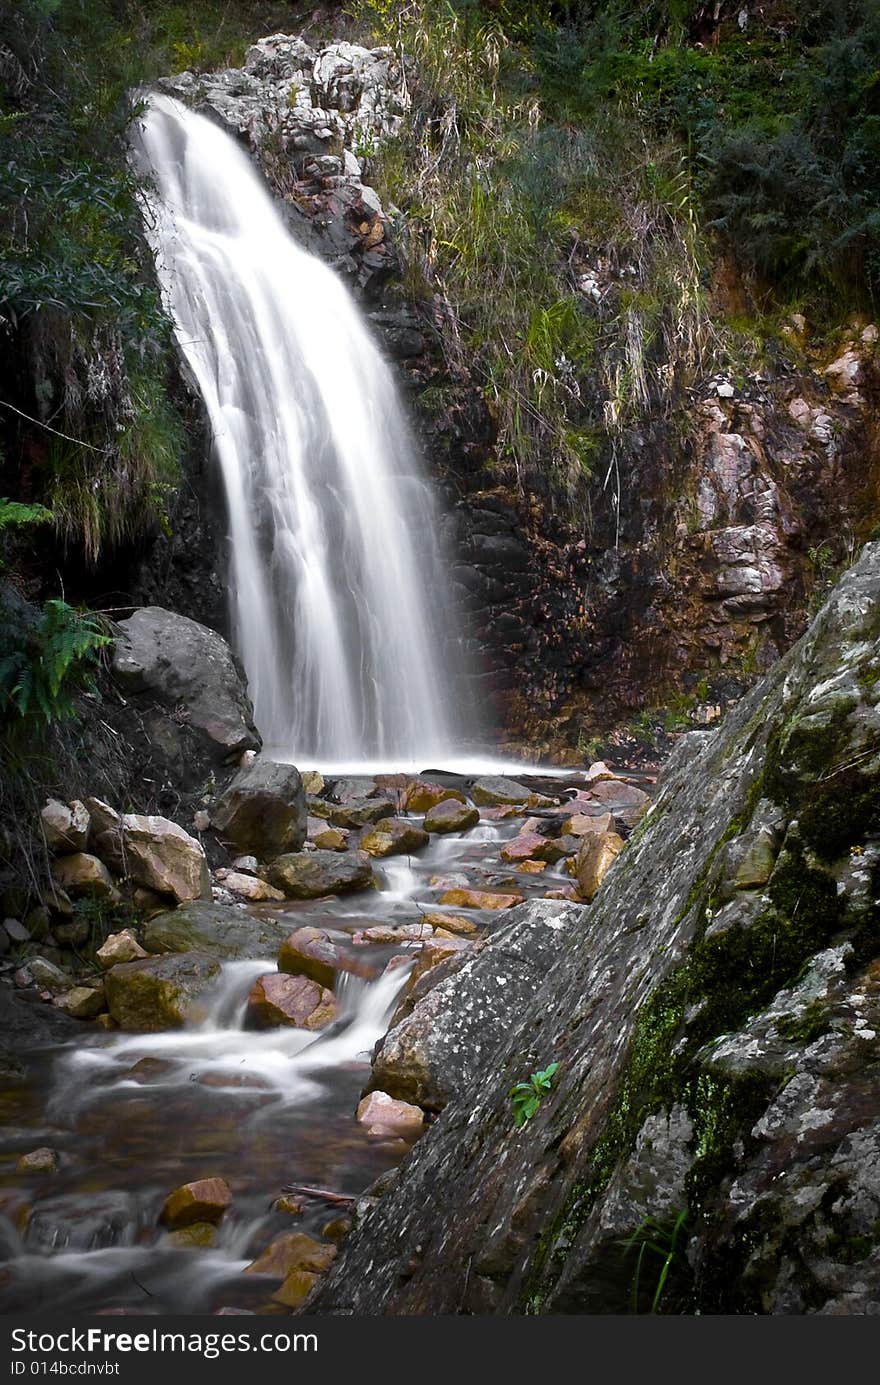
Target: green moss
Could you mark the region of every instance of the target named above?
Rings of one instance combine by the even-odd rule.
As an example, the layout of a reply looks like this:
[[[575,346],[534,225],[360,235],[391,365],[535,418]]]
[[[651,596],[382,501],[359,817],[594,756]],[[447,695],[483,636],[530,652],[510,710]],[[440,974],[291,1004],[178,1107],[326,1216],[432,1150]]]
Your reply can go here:
[[[828,1032],[831,1027],[831,1016],[828,1005],[818,1000],[812,1003],[799,1015],[786,1016],[777,1022],[776,1027],[779,1033],[784,1037],[798,1043],[809,1044]]]

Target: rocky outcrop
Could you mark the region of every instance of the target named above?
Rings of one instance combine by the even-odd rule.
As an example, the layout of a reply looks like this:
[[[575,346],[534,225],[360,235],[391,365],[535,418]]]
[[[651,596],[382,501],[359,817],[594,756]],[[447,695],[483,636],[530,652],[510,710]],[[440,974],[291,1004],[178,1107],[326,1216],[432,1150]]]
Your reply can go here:
[[[262,742],[253,722],[253,710],[247,694],[245,678],[226,641],[216,632],[184,616],[154,606],[136,610],[130,618],[119,623],[111,668],[120,686],[131,694],[154,700],[192,728],[216,764],[226,762],[250,749],[259,749]]]
[[[624,1312],[631,1307],[636,1265],[620,1242],[658,1237],[670,1255],[663,1310],[709,1313],[867,1313],[880,1293],[876,986],[880,776],[877,747],[880,687],[880,545],[872,543],[845,577],[801,641],[715,731],[683,738],[651,810],[624,847],[597,899],[535,957],[537,981],[431,1130],[421,1138],[392,1188],[356,1230],[308,1311],[349,1313]],[[510,1087],[557,1063],[554,1081],[522,1128],[513,1121]],[[472,981],[504,938],[504,928],[470,965]],[[533,904],[512,915],[511,936],[546,906]],[[740,867],[759,860],[763,884]],[[659,1285],[656,1273],[641,1290],[650,1297]],[[411,1012],[431,1004],[441,982]]]
[[[182,73],[160,82],[162,89],[218,119],[244,139],[259,158],[290,219],[298,238],[362,288],[386,277],[396,263],[386,241],[388,222],[375,190],[363,181],[363,160],[376,145],[398,132],[409,99],[403,69],[391,48],[368,49],[342,41],[318,49],[299,37],[277,34],[264,38],[247,51],[243,67],[209,74]],[[419,332],[398,321],[389,324],[400,336],[395,354],[417,354],[424,346]],[[407,330],[416,341],[406,341]]]

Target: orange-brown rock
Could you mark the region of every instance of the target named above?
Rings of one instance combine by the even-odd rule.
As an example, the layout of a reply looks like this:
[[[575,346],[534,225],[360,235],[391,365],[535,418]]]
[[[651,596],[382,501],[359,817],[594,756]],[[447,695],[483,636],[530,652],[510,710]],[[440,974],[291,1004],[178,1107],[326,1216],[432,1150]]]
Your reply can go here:
[[[458,789],[422,780],[411,780],[404,793],[403,806],[407,812],[425,813],[443,801],[455,800],[462,804],[466,803],[465,795]]]
[[[244,1273],[269,1275],[282,1280],[296,1270],[304,1270],[314,1275],[322,1273],[327,1270],[337,1254],[336,1246],[320,1242],[301,1232],[286,1232],[271,1242],[255,1261],[248,1266]]]
[[[459,908],[468,908],[494,910],[507,909],[524,902],[524,896],[512,893],[500,893],[470,889],[449,889],[442,894],[438,902],[442,905],[449,905]]]
[[[584,837],[576,859],[576,874],[579,892],[586,900],[591,901],[599,889],[607,872],[624,846],[623,840],[615,831]]]
[[[223,1178],[212,1177],[183,1185],[175,1190],[168,1196],[159,1216],[159,1221],[173,1231],[199,1222],[215,1224],[219,1222],[232,1201],[231,1189]]]

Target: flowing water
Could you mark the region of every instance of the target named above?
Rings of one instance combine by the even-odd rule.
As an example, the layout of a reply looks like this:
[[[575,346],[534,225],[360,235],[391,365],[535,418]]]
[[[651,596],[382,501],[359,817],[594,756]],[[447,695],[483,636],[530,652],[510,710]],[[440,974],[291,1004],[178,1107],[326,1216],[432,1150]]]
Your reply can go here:
[[[345,974],[337,987],[338,1019],[319,1035],[291,1027],[258,1032],[244,1026],[246,996],[255,978],[275,968],[271,958],[226,963],[202,1022],[189,1029],[152,1034],[106,1033],[84,1023],[75,1043],[27,1054],[28,1082],[0,1086],[0,1313],[117,1311],[170,1314],[215,1312],[223,1306],[264,1311],[279,1281],[242,1272],[278,1234],[299,1230],[318,1237],[341,1208],[306,1196],[302,1214],[294,1219],[275,1205],[286,1184],[305,1185],[356,1197],[408,1152],[401,1140],[370,1136],[354,1118],[374,1044],[384,1032],[408,972],[404,959],[418,944],[365,942],[363,932],[368,926],[418,923],[448,885],[517,889],[527,896],[571,882],[560,865],[537,876],[513,875],[497,854],[523,821],[485,822],[463,836],[434,837],[419,854],[375,863],[381,889],[281,906],[253,906],[295,928],[308,924],[324,929],[373,980]],[[227,1179],[234,1199],[210,1248],[181,1246],[157,1222],[167,1193],[186,1181],[215,1176]],[[50,1177],[16,1172],[17,1156],[42,1145],[59,1151],[60,1170]],[[470,915],[483,933],[503,925],[505,915],[473,910]],[[395,955],[402,965],[385,969]]]
[[[151,95],[136,136],[136,153],[154,185],[146,200],[146,219],[166,305],[211,421],[229,508],[234,639],[247,671],[256,720],[268,747],[294,762],[383,760],[385,764],[447,759],[459,748],[465,727],[462,622],[447,604],[448,574],[439,543],[436,505],[416,453],[391,375],[351,296],[335,274],[293,240],[260,177],[240,145],[211,121],[164,95]]]

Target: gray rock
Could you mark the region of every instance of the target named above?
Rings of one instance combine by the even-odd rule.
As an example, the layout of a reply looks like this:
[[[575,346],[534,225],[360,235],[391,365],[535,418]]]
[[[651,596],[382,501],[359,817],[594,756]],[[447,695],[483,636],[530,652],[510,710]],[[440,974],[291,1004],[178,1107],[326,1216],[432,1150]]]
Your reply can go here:
[[[474,948],[449,976],[438,982],[404,1019],[388,1032],[377,1048],[368,1090],[381,1090],[396,1098],[439,1111],[456,1095],[465,1091],[476,1076],[491,1066],[493,1053],[501,1046],[560,949],[563,933],[579,925],[584,912],[579,907],[555,901],[543,901],[511,911],[508,922],[480,948]]]
[[[214,631],[190,619],[158,607],[144,607],[119,624],[120,633],[113,650],[112,671],[123,688],[133,693],[148,693],[171,709],[184,708],[189,725],[201,733],[219,761],[225,761],[249,749],[258,749],[262,742],[253,722],[253,712],[242,673],[226,641]]]
[[[373,872],[370,857],[362,852],[315,851],[281,855],[271,866],[269,872],[270,881],[289,898],[308,899],[366,888],[373,883]]]
[[[470,791],[473,802],[481,806],[497,806],[509,804],[517,805],[526,803],[530,796],[530,789],[506,777],[494,776],[481,778],[475,781]]]
[[[214,802],[211,811],[213,825],[241,853],[252,853],[260,859],[269,859],[285,852],[297,851],[305,841],[307,826],[306,800],[300,773],[294,766],[259,758],[239,771]]]
[[[144,932],[144,945],[151,954],[197,952],[219,960],[238,960],[276,957],[281,944],[290,932],[289,926],[265,915],[255,916],[240,908],[204,902],[196,902],[156,916],[147,923]]]
[[[864,872],[839,870],[836,862],[863,855],[876,834],[875,807],[880,779],[877,642],[880,631],[880,543],[869,544],[796,646],[728,714],[721,726],[675,758],[653,804],[596,900],[560,938],[552,960],[507,1018],[507,1030],[421,1138],[383,1199],[365,1211],[309,1305],[310,1313],[420,1314],[626,1311],[624,1276],[599,1264],[610,1238],[654,1219],[687,1214],[686,1247],[671,1311],[694,1313],[869,1313],[880,1299],[878,1037],[880,1026],[877,939],[866,924]],[[726,846],[762,833],[767,800],[778,809],[785,842],[765,888],[737,891],[743,916],[708,940],[703,935],[710,917],[717,918]],[[509,1088],[553,1060],[559,1064],[556,1083],[523,1129],[513,1123]],[[446,987],[459,1024],[475,993],[457,1002],[453,985],[486,954],[476,952],[419,1003]],[[430,1025],[413,1035],[432,1058]],[[541,906],[531,903],[517,912],[523,924]],[[383,1046],[392,1054],[400,1041],[393,1028]]]

